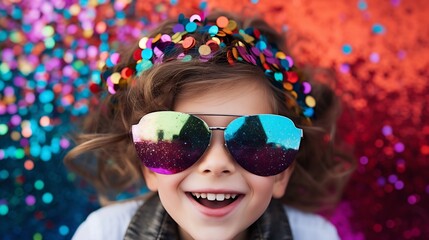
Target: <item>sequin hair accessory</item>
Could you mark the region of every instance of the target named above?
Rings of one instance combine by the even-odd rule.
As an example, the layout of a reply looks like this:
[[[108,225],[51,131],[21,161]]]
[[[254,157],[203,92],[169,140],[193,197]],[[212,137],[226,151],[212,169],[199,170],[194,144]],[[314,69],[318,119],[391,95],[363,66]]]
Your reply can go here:
[[[226,53],[226,61],[231,65],[241,62],[254,65],[260,67],[272,84],[288,92],[297,101],[287,101],[289,106],[298,110],[306,117],[310,118],[314,116],[315,99],[310,95],[311,89],[310,83],[300,80],[291,57],[279,50],[275,43],[271,43],[258,29],[251,27],[244,29],[237,29],[237,22],[224,16],[219,16],[215,22],[209,22],[196,14],[186,19],[182,13],[172,30],[172,34],[159,33],[152,37],[144,37],[140,39],[138,46],[133,55],[135,62],[132,66],[126,66],[113,73],[114,66],[120,62],[120,54],[114,53],[107,58],[102,77],[110,94],[115,94],[118,89],[126,87],[133,76],[139,76],[155,65],[174,60],[179,61],[185,61],[198,60],[202,62],[212,61],[221,50]],[[207,36],[203,42],[196,39],[196,34]]]

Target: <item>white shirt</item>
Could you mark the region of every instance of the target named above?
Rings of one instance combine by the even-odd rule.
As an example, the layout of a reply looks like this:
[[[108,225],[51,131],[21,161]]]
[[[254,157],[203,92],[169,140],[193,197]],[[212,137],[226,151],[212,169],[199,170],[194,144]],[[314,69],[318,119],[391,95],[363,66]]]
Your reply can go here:
[[[72,239],[73,240],[103,240],[107,239],[112,240],[122,240],[130,222],[135,213],[144,201],[142,200],[130,200],[132,201],[119,202],[99,209],[91,213],[83,223],[79,226]],[[325,240],[340,240],[335,227],[329,222],[317,214],[306,213],[291,207],[285,206],[291,229],[294,240],[312,240],[316,239]]]

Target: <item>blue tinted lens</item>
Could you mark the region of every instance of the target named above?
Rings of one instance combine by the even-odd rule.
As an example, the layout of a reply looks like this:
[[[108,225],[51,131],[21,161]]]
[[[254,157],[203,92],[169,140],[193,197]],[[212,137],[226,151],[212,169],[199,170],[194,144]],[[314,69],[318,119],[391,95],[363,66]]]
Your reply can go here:
[[[144,116],[137,125],[132,125],[132,131],[133,139],[138,156],[144,165],[156,173],[165,174],[172,174],[180,172],[188,168],[198,161],[203,154],[209,144],[211,135],[210,131],[206,123],[194,116],[184,113],[169,111],[151,113]]]
[[[288,118],[278,115],[262,114],[259,115],[240,117],[234,120],[230,123],[225,131],[225,140],[228,150],[236,161],[246,170],[254,174],[262,176],[268,176],[275,175],[283,171],[289,167],[295,158],[298,151],[302,135],[302,130],[295,127],[294,123]]]

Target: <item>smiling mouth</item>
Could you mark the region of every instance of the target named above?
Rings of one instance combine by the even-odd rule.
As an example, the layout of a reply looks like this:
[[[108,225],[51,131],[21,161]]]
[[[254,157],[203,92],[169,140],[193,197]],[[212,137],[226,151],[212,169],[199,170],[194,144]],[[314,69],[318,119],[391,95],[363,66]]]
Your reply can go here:
[[[234,194],[212,193],[200,193],[190,192],[186,194],[188,194],[197,202],[202,205],[208,208],[215,209],[226,207],[235,201],[240,197],[241,197],[241,194]]]

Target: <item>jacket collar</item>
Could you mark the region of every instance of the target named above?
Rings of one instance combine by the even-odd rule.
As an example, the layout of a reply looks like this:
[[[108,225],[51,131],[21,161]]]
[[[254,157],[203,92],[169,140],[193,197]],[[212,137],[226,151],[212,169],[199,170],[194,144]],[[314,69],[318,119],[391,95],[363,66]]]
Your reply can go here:
[[[162,205],[157,194],[155,195],[151,197],[137,210],[130,223],[126,231],[124,239],[127,240],[180,240],[177,225],[165,210]],[[276,200],[272,200],[264,214],[253,224],[249,227],[249,239],[262,240],[292,240],[292,235],[288,219],[284,208],[280,202]]]

